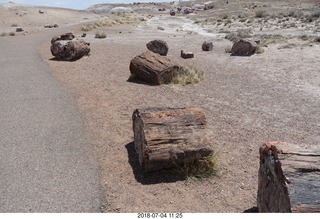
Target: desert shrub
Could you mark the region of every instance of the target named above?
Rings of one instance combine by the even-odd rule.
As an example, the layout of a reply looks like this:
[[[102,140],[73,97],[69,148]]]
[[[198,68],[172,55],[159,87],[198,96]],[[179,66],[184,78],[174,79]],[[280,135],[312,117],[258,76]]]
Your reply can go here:
[[[248,20],[246,18],[242,18],[238,21],[241,22],[246,22]]]
[[[1,33],[1,35],[2,37],[8,35],[6,34],[8,33],[5,32]]]
[[[15,36],[15,33],[14,32],[10,32],[9,35],[11,36]]]
[[[265,52],[264,48],[260,46],[257,46],[255,53],[257,54],[261,54]]]
[[[232,47],[230,46],[225,48],[225,53],[231,53],[232,49]]]
[[[221,16],[223,20],[224,19],[227,19],[229,17],[227,16],[229,15],[225,14]]]
[[[18,27],[18,24],[12,24],[11,27]]]
[[[234,42],[239,39],[249,38],[252,37],[252,30],[250,29],[240,29],[235,32],[230,33],[225,36],[225,39],[227,39]]]
[[[232,23],[233,22],[229,19],[225,21],[224,26],[228,26],[227,25]]]
[[[106,36],[107,38],[106,33],[102,32],[96,32],[95,34],[95,38],[102,39],[102,38],[106,38]]]
[[[218,156],[216,152],[215,154],[205,157],[203,157],[194,161],[190,163],[186,163],[182,165],[176,165],[175,169],[179,172],[183,174],[187,179],[191,179],[195,178],[199,179],[211,177],[217,175],[217,171],[218,171],[217,167],[218,161]]]
[[[87,32],[93,30],[95,28],[93,24],[89,24],[87,25],[82,25],[81,27],[81,31],[83,31]]]
[[[259,10],[255,12],[255,17],[258,18],[262,18],[267,16],[267,15],[266,11],[262,10]]]
[[[194,84],[198,83],[204,79],[204,72],[198,69],[193,66],[187,66],[181,68],[175,72],[174,71],[173,77],[171,81],[172,84],[179,84],[183,85]]]

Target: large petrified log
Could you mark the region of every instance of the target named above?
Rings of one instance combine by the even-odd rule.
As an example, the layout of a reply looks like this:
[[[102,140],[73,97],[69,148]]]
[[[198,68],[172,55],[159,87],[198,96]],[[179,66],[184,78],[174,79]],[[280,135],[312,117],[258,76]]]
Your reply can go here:
[[[133,114],[133,121],[134,141],[135,149],[138,155],[141,167],[144,172],[149,172],[171,167],[175,165],[189,163],[199,158],[208,156],[213,154],[211,131],[208,130],[205,116],[199,108],[149,108],[147,109],[136,109]]]
[[[253,41],[249,40],[241,39],[239,40],[233,44],[231,51],[231,54],[235,56],[250,56],[254,54],[256,50],[257,46],[257,43]]]
[[[265,144],[260,149],[260,159],[259,178],[257,202],[259,212],[320,212],[320,146],[295,145],[282,142],[270,142]]]
[[[155,53],[151,51],[147,51],[137,56],[131,60],[130,65],[130,70],[131,74],[141,80],[154,85],[166,84],[170,83],[172,79],[181,67],[166,57]]]
[[[90,50],[90,43],[88,43],[83,40],[53,40],[52,43],[51,47],[51,51],[52,55],[59,59],[69,61],[78,59],[84,56],[89,54]]]

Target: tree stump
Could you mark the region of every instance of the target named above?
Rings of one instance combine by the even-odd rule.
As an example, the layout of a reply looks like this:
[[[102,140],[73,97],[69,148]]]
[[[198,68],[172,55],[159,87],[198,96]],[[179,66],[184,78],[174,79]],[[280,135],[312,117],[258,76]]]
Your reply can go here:
[[[52,55],[59,59],[65,60],[67,61],[76,60],[84,56],[89,54],[90,50],[90,43],[88,43],[82,40],[73,41],[71,40],[59,40],[57,41],[53,41],[51,47],[51,51]]]
[[[254,54],[256,50],[257,46],[257,43],[252,41],[241,39],[240,40],[234,43],[231,50],[231,54],[235,56],[250,56]]]
[[[161,55],[162,56],[166,56],[168,52],[169,48],[167,43],[165,41],[161,40],[153,40],[146,44],[146,45],[148,49],[149,50],[153,52]]]
[[[191,52],[187,52],[183,50],[181,50],[181,57],[185,59],[194,58],[194,54]]]
[[[320,212],[320,146],[306,146],[290,144],[282,142],[270,142],[265,144],[260,149],[260,159],[259,178],[257,202],[259,212]]]
[[[133,114],[133,123],[134,141],[135,149],[138,155],[142,171],[149,172],[172,167],[175,165],[193,162],[194,160],[211,155],[213,154],[211,134],[207,127],[207,124],[205,116],[199,108],[150,108],[146,109],[136,109]]]
[[[137,56],[131,60],[130,65],[130,71],[132,75],[141,80],[150,84],[155,85],[166,84],[170,83],[172,79],[178,72],[181,67],[166,57],[152,52],[151,51],[147,51]]]
[[[202,45],[202,50],[205,51],[212,51],[213,49],[213,43],[211,42],[207,42],[205,41]]]

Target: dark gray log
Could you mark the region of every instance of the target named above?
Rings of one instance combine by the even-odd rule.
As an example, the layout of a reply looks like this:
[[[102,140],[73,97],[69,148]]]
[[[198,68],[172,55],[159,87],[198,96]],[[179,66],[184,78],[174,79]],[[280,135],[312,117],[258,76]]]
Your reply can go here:
[[[320,146],[295,145],[282,142],[270,142],[265,144],[260,149],[260,160],[258,192],[257,203],[259,212],[320,212]]]
[[[147,51],[137,56],[131,60],[130,65],[130,71],[132,75],[141,80],[153,85],[167,84],[171,82],[172,78],[179,72],[177,72],[181,67],[166,57],[152,52],[151,51]]]
[[[135,110],[132,117],[133,121],[134,141],[135,149],[139,157],[141,168],[144,172],[149,172],[172,167],[178,164],[190,163],[199,158],[208,156],[213,154],[212,141],[212,136],[210,131],[208,130],[205,116],[199,108],[150,108],[148,109],[139,109]]]
[[[249,40],[240,39],[240,40],[234,43],[231,50],[231,54],[235,56],[250,56],[254,54],[256,50],[257,46],[257,43]]]
[[[191,52],[186,52],[183,50],[181,50],[181,57],[185,59],[194,58],[194,54]]]
[[[202,50],[205,51],[212,51],[213,47],[213,43],[211,42],[207,42],[205,41],[202,45]]]
[[[57,41],[53,41],[51,47],[51,51],[52,55],[59,59],[65,60],[67,61],[76,60],[84,56],[89,54],[90,50],[90,43],[88,43],[82,40],[73,41],[69,40],[59,40]]]
[[[153,40],[146,44],[146,45],[148,49],[149,50],[155,53],[159,54],[163,56],[166,56],[168,52],[169,48],[167,43],[165,41],[161,40]]]

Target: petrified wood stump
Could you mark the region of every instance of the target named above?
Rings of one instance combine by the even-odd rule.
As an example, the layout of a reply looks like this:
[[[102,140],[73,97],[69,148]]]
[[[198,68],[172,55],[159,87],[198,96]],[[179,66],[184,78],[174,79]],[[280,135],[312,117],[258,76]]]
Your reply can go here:
[[[257,46],[257,43],[253,41],[249,40],[241,39],[240,40],[234,43],[231,50],[231,54],[235,56],[250,56],[254,54],[256,50]]]
[[[257,203],[259,212],[320,212],[320,146],[307,146],[290,144],[282,142],[270,142],[265,144],[260,149],[260,159],[259,178]]]
[[[144,172],[149,172],[172,167],[175,165],[180,164],[189,163],[197,159],[213,154],[211,132],[208,130],[205,116],[199,108],[150,108],[146,109],[136,109],[133,114],[133,121],[134,141],[135,149],[138,155],[141,168]]]
[[[150,42],[146,44],[146,45],[148,49],[149,50],[155,53],[157,53],[161,55],[162,56],[166,56],[168,53],[169,48],[167,43],[165,41],[161,40],[157,40],[159,39],[151,41]]]
[[[166,57],[155,53],[151,51],[147,51],[137,56],[131,60],[130,67],[130,72],[139,79],[153,85],[167,84],[171,82],[173,77],[181,67]]]

